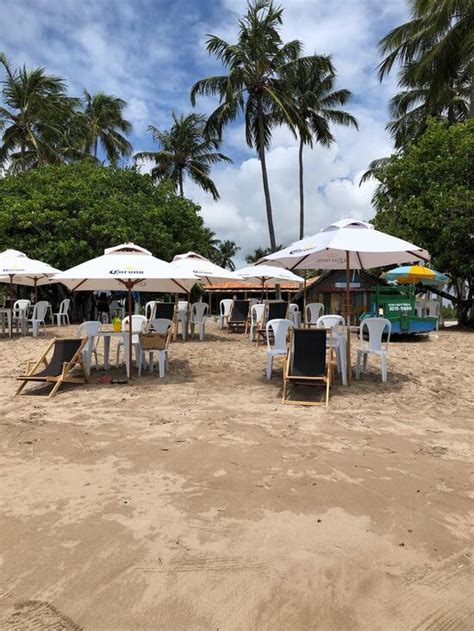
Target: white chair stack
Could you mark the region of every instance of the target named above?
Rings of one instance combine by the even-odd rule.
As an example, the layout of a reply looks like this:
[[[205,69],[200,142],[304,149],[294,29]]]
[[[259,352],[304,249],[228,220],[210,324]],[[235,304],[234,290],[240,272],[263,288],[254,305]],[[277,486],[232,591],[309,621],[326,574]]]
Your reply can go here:
[[[380,357],[381,361],[381,365],[382,381],[386,383],[388,375],[387,357],[391,331],[391,323],[387,318],[373,317],[362,319],[359,332],[360,338],[360,346],[357,352],[356,379],[359,379],[361,371],[361,361],[363,364],[362,372],[367,373],[367,364],[369,355],[372,354]],[[366,328],[368,332],[368,340],[364,341],[364,331]],[[384,344],[383,342],[383,335],[386,330],[388,333]]]
[[[291,303],[289,304],[288,313],[288,317],[293,323],[296,329],[301,327],[301,312],[297,303]]]
[[[16,324],[16,329],[18,334],[20,327],[24,335],[26,332],[26,323],[29,310],[31,306],[31,301],[26,299],[19,299],[14,302],[13,309],[13,323],[11,324]]]
[[[191,336],[194,337],[195,327],[198,326],[199,328],[199,338],[201,341],[204,340],[205,332],[205,322],[209,307],[207,303],[202,302],[198,302],[192,304],[191,311],[191,315],[190,326]]]
[[[189,319],[190,313],[190,305],[189,301],[178,301],[177,312],[177,327],[181,326],[181,330],[182,338],[184,341],[187,339]],[[179,331],[176,332],[179,333]]]

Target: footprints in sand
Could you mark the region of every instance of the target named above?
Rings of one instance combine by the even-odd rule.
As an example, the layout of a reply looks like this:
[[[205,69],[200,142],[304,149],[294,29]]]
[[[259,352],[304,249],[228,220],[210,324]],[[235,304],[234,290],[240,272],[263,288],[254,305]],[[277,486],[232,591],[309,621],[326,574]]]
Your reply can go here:
[[[139,563],[133,568],[137,571],[145,573],[176,573],[199,572],[225,572],[260,571],[268,569],[268,563],[256,561],[248,559],[227,557],[223,556],[182,556],[164,562],[161,558],[153,559]]]
[[[0,620],[0,629],[7,631],[23,631],[27,630],[44,631],[82,631],[82,627],[75,623],[67,616],[58,610],[55,606],[48,602],[32,600],[19,603],[16,606],[16,611],[12,613],[9,617]]]
[[[468,599],[463,595],[472,593],[472,573],[470,553],[464,552],[445,560],[427,574],[423,578],[409,582],[407,588],[401,596],[391,599],[389,606],[395,616],[404,623],[404,627],[413,631],[442,631],[471,629],[474,618],[474,604],[473,599]]]
[[[96,439],[92,431],[83,429],[76,425],[68,424],[68,431],[72,436],[72,442],[83,451],[90,454],[97,454],[104,455],[104,450],[100,443]]]

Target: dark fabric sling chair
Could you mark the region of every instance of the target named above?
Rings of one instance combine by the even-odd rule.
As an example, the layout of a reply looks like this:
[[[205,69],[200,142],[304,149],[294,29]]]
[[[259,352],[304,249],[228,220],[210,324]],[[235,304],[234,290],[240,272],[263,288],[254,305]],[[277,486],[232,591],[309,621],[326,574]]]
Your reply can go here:
[[[288,306],[287,302],[280,301],[278,302],[273,302],[267,303],[264,317],[262,323],[262,327],[257,328],[256,334],[257,346],[261,338],[265,342],[266,334],[266,325],[270,320],[277,319],[287,319]]]
[[[288,400],[288,391],[290,384],[299,385],[325,385],[326,389],[325,398],[325,405],[328,406],[330,389],[334,367],[333,352],[331,345],[331,330],[321,329],[294,329],[290,334],[289,351],[283,377],[284,378],[282,404],[315,405],[323,404],[322,401],[315,402],[311,401]],[[327,350],[327,342],[329,342],[329,350]],[[326,339],[329,334],[329,340]]]
[[[26,374],[16,378],[22,382],[16,391],[16,395],[20,394],[25,385],[29,382],[40,382],[53,383],[54,385],[48,397],[53,397],[56,393],[62,383],[75,383],[80,384],[87,383],[88,381],[81,354],[84,347],[88,340],[87,336],[86,338],[68,338],[54,339],[37,362],[28,362]],[[82,369],[83,376],[73,376],[70,374],[77,364]],[[53,350],[51,358],[47,361],[47,355],[52,348]],[[44,368],[38,371],[42,363]]]
[[[176,342],[178,324],[177,321],[177,317],[176,304],[171,302],[166,303],[164,302],[155,302],[155,312],[154,319],[167,319],[173,321],[172,339]]]
[[[228,319],[228,326],[227,331],[229,332],[230,329],[235,330],[236,328],[243,327],[246,334],[247,330],[249,311],[249,300],[235,300],[232,304]]]

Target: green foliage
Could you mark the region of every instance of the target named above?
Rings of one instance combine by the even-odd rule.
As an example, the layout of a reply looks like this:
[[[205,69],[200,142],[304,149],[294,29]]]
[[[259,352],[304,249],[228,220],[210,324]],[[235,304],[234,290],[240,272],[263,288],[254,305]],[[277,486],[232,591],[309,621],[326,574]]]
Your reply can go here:
[[[224,268],[227,268],[234,272],[235,269],[235,265],[233,261],[233,257],[235,257],[237,253],[240,249],[232,240],[226,240],[218,243],[216,253],[214,257],[214,262]]]
[[[121,169],[99,166],[91,160],[69,165],[41,167],[18,175],[0,178],[0,251],[10,247],[23,251],[32,257],[43,260],[60,269],[65,269],[103,253],[105,248],[127,241],[132,241],[148,249],[158,257],[169,260],[176,254],[191,250],[198,252],[208,247],[209,235],[199,214],[199,207],[188,199],[177,196],[170,182],[154,185],[149,175],[143,175],[132,169]]]
[[[256,248],[254,252],[246,256],[245,259],[247,263],[251,264],[255,263],[262,258],[270,254],[275,251],[282,250],[284,245],[278,244],[275,249],[270,248],[266,248],[260,247]]]
[[[182,196],[184,195],[183,180],[185,174],[206,192],[210,192],[216,201],[219,197],[218,190],[210,177],[211,165],[221,162],[233,162],[230,158],[218,151],[221,142],[216,136],[205,134],[207,120],[205,116],[195,113],[179,117],[173,112],[173,125],[168,131],[161,131],[151,124],[148,128],[155,142],[162,147],[159,152],[139,152],[134,156],[135,160],[151,160],[156,164],[151,173],[153,179],[159,181],[165,179],[171,180]]]
[[[474,276],[474,194],[474,120],[450,126],[446,123],[430,120],[425,133],[401,155],[395,155],[388,159],[374,172],[381,184],[375,196],[377,213],[374,222],[376,227],[426,248],[431,254],[434,268],[449,275],[453,283],[458,301],[464,299],[468,301],[473,294]]]

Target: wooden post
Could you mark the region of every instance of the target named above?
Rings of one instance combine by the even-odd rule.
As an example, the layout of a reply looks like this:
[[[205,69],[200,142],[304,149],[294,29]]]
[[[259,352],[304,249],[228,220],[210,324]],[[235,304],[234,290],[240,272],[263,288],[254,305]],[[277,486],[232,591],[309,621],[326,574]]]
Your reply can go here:
[[[12,338],[13,317],[13,275],[9,273],[10,283],[10,320],[9,333],[9,337]]]

